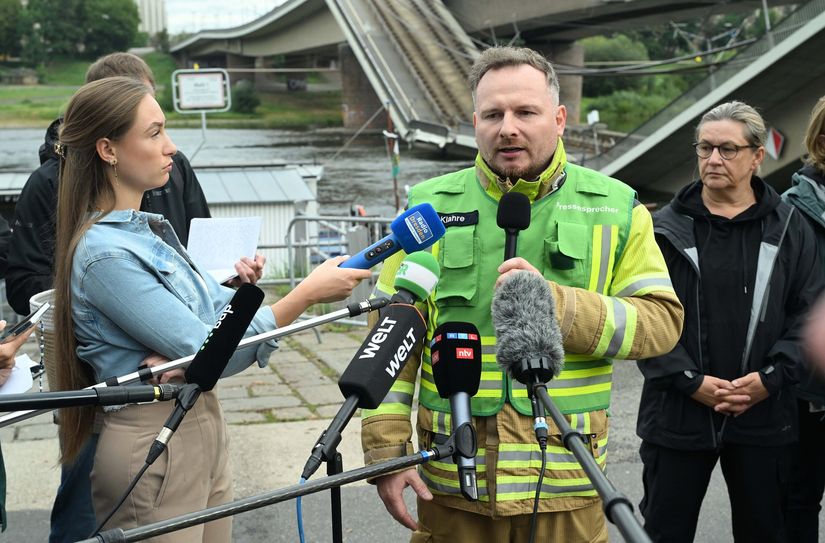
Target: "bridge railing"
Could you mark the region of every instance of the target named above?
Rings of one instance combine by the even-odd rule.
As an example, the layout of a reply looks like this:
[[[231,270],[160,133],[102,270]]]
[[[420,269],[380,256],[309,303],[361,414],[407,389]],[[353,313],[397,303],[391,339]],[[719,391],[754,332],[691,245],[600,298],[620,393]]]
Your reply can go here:
[[[704,98],[712,91],[724,82],[741,72],[744,67],[752,63],[787,38],[825,10],[825,0],[812,0],[798,8],[784,19],[771,30],[720,67],[711,72],[707,78],[678,97],[655,115],[630,133],[609,150],[597,158],[598,167],[603,167],[626,154],[628,150],[670,122],[676,116]]]

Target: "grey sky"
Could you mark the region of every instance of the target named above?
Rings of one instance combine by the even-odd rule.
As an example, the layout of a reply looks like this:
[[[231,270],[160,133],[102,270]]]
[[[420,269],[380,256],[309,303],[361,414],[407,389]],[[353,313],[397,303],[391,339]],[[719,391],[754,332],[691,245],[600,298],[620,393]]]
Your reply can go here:
[[[202,29],[223,28],[237,26],[251,21],[269,11],[285,0],[233,0],[229,3],[225,0],[166,0],[167,17],[170,35],[185,32],[195,32]],[[233,6],[229,9],[227,5]]]

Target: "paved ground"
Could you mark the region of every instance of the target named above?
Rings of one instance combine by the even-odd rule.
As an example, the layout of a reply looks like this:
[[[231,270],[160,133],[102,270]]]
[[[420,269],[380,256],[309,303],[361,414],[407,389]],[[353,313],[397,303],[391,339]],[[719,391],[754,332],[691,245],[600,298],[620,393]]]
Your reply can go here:
[[[335,381],[358,348],[363,329],[344,330],[337,327],[318,336],[311,332],[303,332],[282,341],[280,350],[273,355],[268,368],[252,368],[241,374],[221,381],[219,391],[229,425],[236,497],[241,498],[281,488],[295,483],[314,442],[336,412],[342,400]],[[8,504],[10,528],[0,539],[21,543],[46,541],[48,532],[48,514],[58,481],[56,427],[52,424],[50,414],[41,416],[0,429],[8,477]],[[641,465],[638,459],[638,441],[634,432],[635,418],[642,378],[633,363],[616,364],[608,477],[637,506],[641,496]],[[343,491],[343,518],[344,540],[350,542],[387,542],[406,541],[409,533],[387,515],[373,488],[363,483],[346,486]],[[234,540],[238,542],[293,542],[298,541],[294,502],[286,502],[235,516]],[[729,530],[729,508],[723,482],[717,469],[703,509],[696,541],[711,542],[732,542]],[[331,541],[328,492],[304,498],[304,519],[307,542]],[[338,449],[343,453],[345,470],[361,466],[359,422],[352,420]],[[611,541],[623,541],[616,528],[611,526]]]

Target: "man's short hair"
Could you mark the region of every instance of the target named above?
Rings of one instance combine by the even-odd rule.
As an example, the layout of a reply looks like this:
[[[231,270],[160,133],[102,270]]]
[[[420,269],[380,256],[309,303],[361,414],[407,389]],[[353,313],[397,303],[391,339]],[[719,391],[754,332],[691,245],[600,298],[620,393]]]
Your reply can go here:
[[[88,69],[86,73],[86,83],[110,77],[123,76],[149,82],[153,90],[155,89],[155,81],[151,69],[143,59],[131,53],[117,52],[103,56],[93,63]]]
[[[528,65],[542,72],[546,75],[547,84],[555,103],[558,103],[559,91],[559,83],[553,66],[543,55],[531,49],[522,47],[502,46],[489,48],[482,52],[471,68],[468,81],[474,102],[476,95],[477,86],[482,78],[488,71],[510,66]]]

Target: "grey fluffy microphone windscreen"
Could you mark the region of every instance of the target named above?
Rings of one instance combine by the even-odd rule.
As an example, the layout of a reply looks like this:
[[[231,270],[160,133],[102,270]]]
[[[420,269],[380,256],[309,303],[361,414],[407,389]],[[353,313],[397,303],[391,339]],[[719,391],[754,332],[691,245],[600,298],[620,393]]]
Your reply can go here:
[[[520,271],[505,278],[495,292],[492,303],[492,312],[493,324],[496,334],[497,362],[502,369],[521,383],[532,384],[529,373],[536,373],[543,382],[547,382],[562,370],[564,359],[563,341],[558,322],[555,315],[555,302],[551,288],[545,279],[535,273]]]

